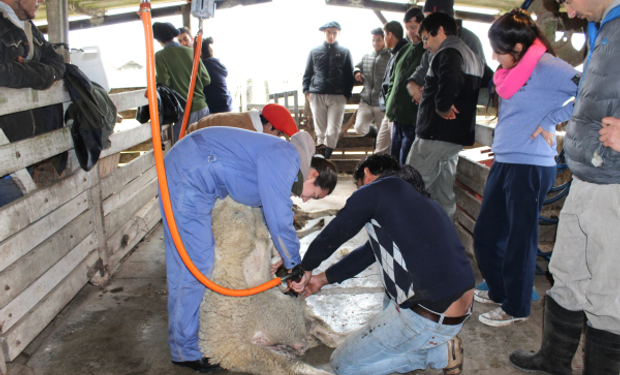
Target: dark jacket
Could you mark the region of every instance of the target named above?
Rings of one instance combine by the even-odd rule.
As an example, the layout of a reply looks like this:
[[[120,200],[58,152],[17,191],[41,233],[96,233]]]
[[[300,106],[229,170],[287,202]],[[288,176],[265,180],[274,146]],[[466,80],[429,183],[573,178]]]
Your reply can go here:
[[[347,99],[351,97],[354,82],[353,69],[353,61],[350,51],[346,48],[339,45],[338,42],[331,44],[325,43],[311,50],[308,57],[306,68],[303,78],[303,90],[304,94],[310,93],[340,95],[344,95]]]
[[[209,85],[205,86],[203,90],[210,114],[225,112],[230,112],[233,110],[232,106],[233,100],[227,87],[226,77],[228,76],[228,69],[216,58],[211,57],[202,61],[211,79],[211,83]]]
[[[399,40],[393,49],[389,50],[391,55],[387,65],[382,84],[382,91],[379,99],[379,103],[381,110],[385,112],[386,108],[386,102],[393,71],[395,63],[399,55],[400,50],[411,42],[404,38]]]
[[[407,90],[407,80],[419,65],[425,50],[422,43],[417,44],[409,43],[400,51],[394,65],[386,98],[386,115],[389,121],[402,123],[403,124],[415,125],[417,119],[418,105],[412,102],[412,99]]]
[[[423,139],[438,140],[463,145],[473,145],[475,140],[475,124],[479,91],[483,78],[485,65],[481,58],[472,52],[462,40],[455,36],[449,36],[441,45],[431,61],[430,68],[426,77],[419,108],[416,132],[417,136]],[[447,112],[453,105],[459,112],[454,120],[445,120],[437,114],[436,110]]]
[[[12,22],[0,8],[0,86],[14,88],[30,88],[40,90],[48,88],[54,81],[63,77],[65,68],[62,56],[56,53],[52,45],[44,39],[42,34],[31,21],[26,21],[23,30]],[[0,117],[0,127],[5,133],[11,143],[47,131],[62,127],[62,106],[53,106],[20,112]],[[27,33],[32,35],[32,43],[28,42]],[[18,62],[18,57],[23,57],[24,63]]]
[[[355,66],[354,75],[359,71],[364,77],[363,82],[364,88],[360,94],[362,100],[370,106],[379,106],[379,98],[382,88],[382,84],[384,76],[390,57],[389,50],[385,48],[379,51],[373,51],[363,56],[362,60]]]
[[[604,146],[599,140],[599,133],[603,117],[611,117],[620,118],[620,68],[618,64],[618,56],[620,56],[620,1],[614,0],[605,11],[605,16],[598,29],[596,23],[589,23],[588,30],[590,51],[586,60],[580,86],[574,107],[572,117],[568,124],[564,146],[569,167],[575,176],[582,180],[597,184],[620,184],[620,154],[612,149]]]

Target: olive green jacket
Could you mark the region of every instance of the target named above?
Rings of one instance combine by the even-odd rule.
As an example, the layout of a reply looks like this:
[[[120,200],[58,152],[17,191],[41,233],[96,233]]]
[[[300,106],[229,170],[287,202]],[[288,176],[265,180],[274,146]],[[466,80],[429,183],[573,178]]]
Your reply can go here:
[[[412,102],[412,99],[407,90],[407,79],[412,75],[416,68],[420,64],[424,51],[422,42],[416,45],[412,43],[408,43],[399,52],[393,67],[386,97],[386,115],[389,121],[415,125],[417,117],[418,105]]]

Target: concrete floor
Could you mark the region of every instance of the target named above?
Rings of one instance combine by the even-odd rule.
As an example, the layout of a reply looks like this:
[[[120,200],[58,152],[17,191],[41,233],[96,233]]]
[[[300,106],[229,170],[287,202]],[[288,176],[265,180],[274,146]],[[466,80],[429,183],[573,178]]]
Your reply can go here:
[[[164,248],[162,228],[159,224],[135,249],[125,260],[110,284],[103,290],[88,284],[38,338],[9,366],[9,375],[43,375],[90,374],[94,375],[191,374],[191,370],[174,366],[170,362],[167,340],[166,286]],[[527,322],[503,328],[493,328],[482,325],[477,319],[478,315],[496,306],[475,304],[473,317],[465,324],[459,336],[463,341],[466,355],[464,373],[485,375],[506,374],[523,374],[508,363],[508,354],[515,349],[537,350],[540,345],[543,307],[539,301],[532,305],[532,315]],[[383,292],[376,268],[371,267],[356,278],[340,285],[330,286],[308,300],[309,305],[337,331],[345,332],[359,327],[380,310]],[[303,209],[312,210],[342,207],[347,198],[355,188],[351,180],[340,181],[335,193],[323,200],[304,203],[296,201]],[[307,352],[303,359],[310,364],[328,371],[331,349],[321,346]],[[363,230],[334,254],[328,263],[334,262],[367,239]],[[536,288],[542,297],[551,284],[545,276],[536,276]],[[428,369],[411,372],[416,375],[442,373],[437,370]],[[317,234],[302,239],[303,252]],[[581,373],[581,360],[577,357],[574,365],[576,374]],[[217,374],[228,375],[228,370]],[[482,279],[477,271],[478,282]]]

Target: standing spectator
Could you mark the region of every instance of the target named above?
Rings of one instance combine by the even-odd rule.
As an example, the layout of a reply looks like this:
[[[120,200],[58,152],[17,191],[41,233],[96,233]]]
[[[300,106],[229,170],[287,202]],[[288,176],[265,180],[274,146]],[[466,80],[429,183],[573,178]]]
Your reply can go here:
[[[182,27],[177,30],[179,30],[179,34],[176,38],[178,43],[183,46],[194,49],[193,48],[193,46],[194,40],[188,27]]]
[[[585,329],[585,349],[583,375],[618,375],[620,371],[620,274],[617,269],[620,262],[620,209],[620,150],[616,128],[620,121],[620,67],[618,60],[620,45],[620,0],[599,0],[581,1],[569,0],[565,6],[569,17],[587,18],[589,51],[572,116],[568,124],[564,146],[568,164],[573,174],[571,189],[560,215],[557,237],[549,269],[554,279],[553,287],[546,294],[542,345],[537,353],[519,350],[510,353],[510,362],[522,370],[556,374],[572,374],[572,359],[579,345],[585,317],[587,321]]]
[[[473,53],[462,40],[456,37],[457,24],[453,18],[443,13],[433,13],[423,20],[419,29],[425,47],[434,55],[427,75],[420,103],[416,133],[417,137],[406,162],[419,170],[430,194],[444,209],[453,222],[456,206],[453,190],[458,154],[464,145],[473,145],[475,138],[475,123],[479,90],[481,86],[485,64],[480,57]]]
[[[171,88],[187,99],[192,72],[193,62],[193,51],[183,47],[172,39],[179,35],[179,30],[169,23],[161,23],[157,22],[153,24],[153,32],[154,38],[165,48],[155,53],[156,82]],[[204,87],[210,84],[210,77],[201,61],[196,80],[188,125],[198,121],[209,114],[207,105],[203,91]],[[183,118],[173,125],[174,137],[174,142],[178,140],[183,120]]]
[[[556,57],[547,39],[525,11],[516,9],[499,18],[489,29],[489,38],[494,51],[493,58],[501,64],[494,76],[494,81],[500,102],[492,149],[495,159],[489,174],[480,211],[474,230],[474,246],[480,268],[490,290],[475,290],[475,299],[482,303],[498,303],[502,306],[478,317],[483,324],[493,326],[503,326],[526,320],[530,314],[532,288],[534,284],[536,260],[538,245],[538,220],[546,195],[555,183],[556,163],[555,125],[570,119],[574,104],[563,104],[576,95],[580,75],[571,65]]]
[[[428,70],[432,54],[428,50],[423,57],[419,67],[409,79],[408,89],[413,99],[417,104],[420,100],[421,93],[424,83],[424,79]],[[484,61],[486,60],[481,42],[477,35],[468,29],[461,26],[463,21],[457,18],[457,36],[477,55]],[[424,12],[425,16],[438,12],[444,13],[454,17],[454,0],[427,0],[424,5]],[[491,75],[491,72],[486,73]]]
[[[329,159],[336,146],[343,120],[346,102],[351,97],[354,80],[352,56],[348,49],[339,45],[337,41],[341,28],[339,22],[331,21],[319,28],[325,35],[325,42],[321,45],[312,49],[309,55],[303,79],[303,91],[309,101],[314,118],[317,143],[327,145],[325,157]]]
[[[209,110],[210,114],[225,112],[231,112],[233,109],[232,105],[233,99],[227,87],[226,77],[228,76],[228,70],[217,58],[213,57],[213,51],[210,45],[213,43],[213,38],[209,37],[202,42],[202,61],[208,73],[211,80],[210,84],[204,87],[204,94]]]
[[[418,28],[424,16],[420,7],[413,7],[406,12],[404,20],[410,42],[405,45],[398,53],[393,64],[393,70],[391,75],[386,97],[386,115],[389,121],[393,122],[393,128],[391,146],[391,154],[398,160],[401,165],[405,164],[407,156],[415,139],[416,125],[418,110],[418,105],[412,102],[407,89],[407,80],[419,65],[424,52],[423,45],[418,35]]]
[[[358,134],[366,136],[377,137],[377,128],[372,125],[373,120],[377,126],[381,126],[383,120],[384,114],[379,105],[379,98],[383,78],[390,56],[386,47],[385,49],[384,33],[381,28],[376,28],[371,31],[372,39],[372,44],[374,51],[363,56],[362,60],[357,64],[354,70],[354,76],[356,80],[364,83],[364,88],[360,94],[361,98],[354,128]],[[376,149],[383,148],[384,146],[377,144]]]
[[[0,86],[12,88],[30,88],[40,90],[49,88],[55,81],[63,78],[65,67],[62,56],[56,53],[52,45],[46,41],[41,33],[31,20],[34,19],[40,0],[0,0],[0,26],[2,42],[0,44]],[[10,142],[18,141],[53,129],[62,125],[62,107],[53,106],[14,113],[0,117],[0,127]],[[10,176],[0,176],[0,207],[12,202],[22,196],[21,191]]]

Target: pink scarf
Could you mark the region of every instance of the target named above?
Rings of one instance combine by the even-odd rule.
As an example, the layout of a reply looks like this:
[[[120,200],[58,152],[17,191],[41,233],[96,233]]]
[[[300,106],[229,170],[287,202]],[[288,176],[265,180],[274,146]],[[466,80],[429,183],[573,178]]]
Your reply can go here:
[[[516,66],[510,69],[499,68],[495,73],[493,79],[496,86],[496,91],[501,98],[508,99],[514,95],[520,88],[524,86],[531,75],[538,61],[546,51],[545,45],[538,39],[536,39]]]

